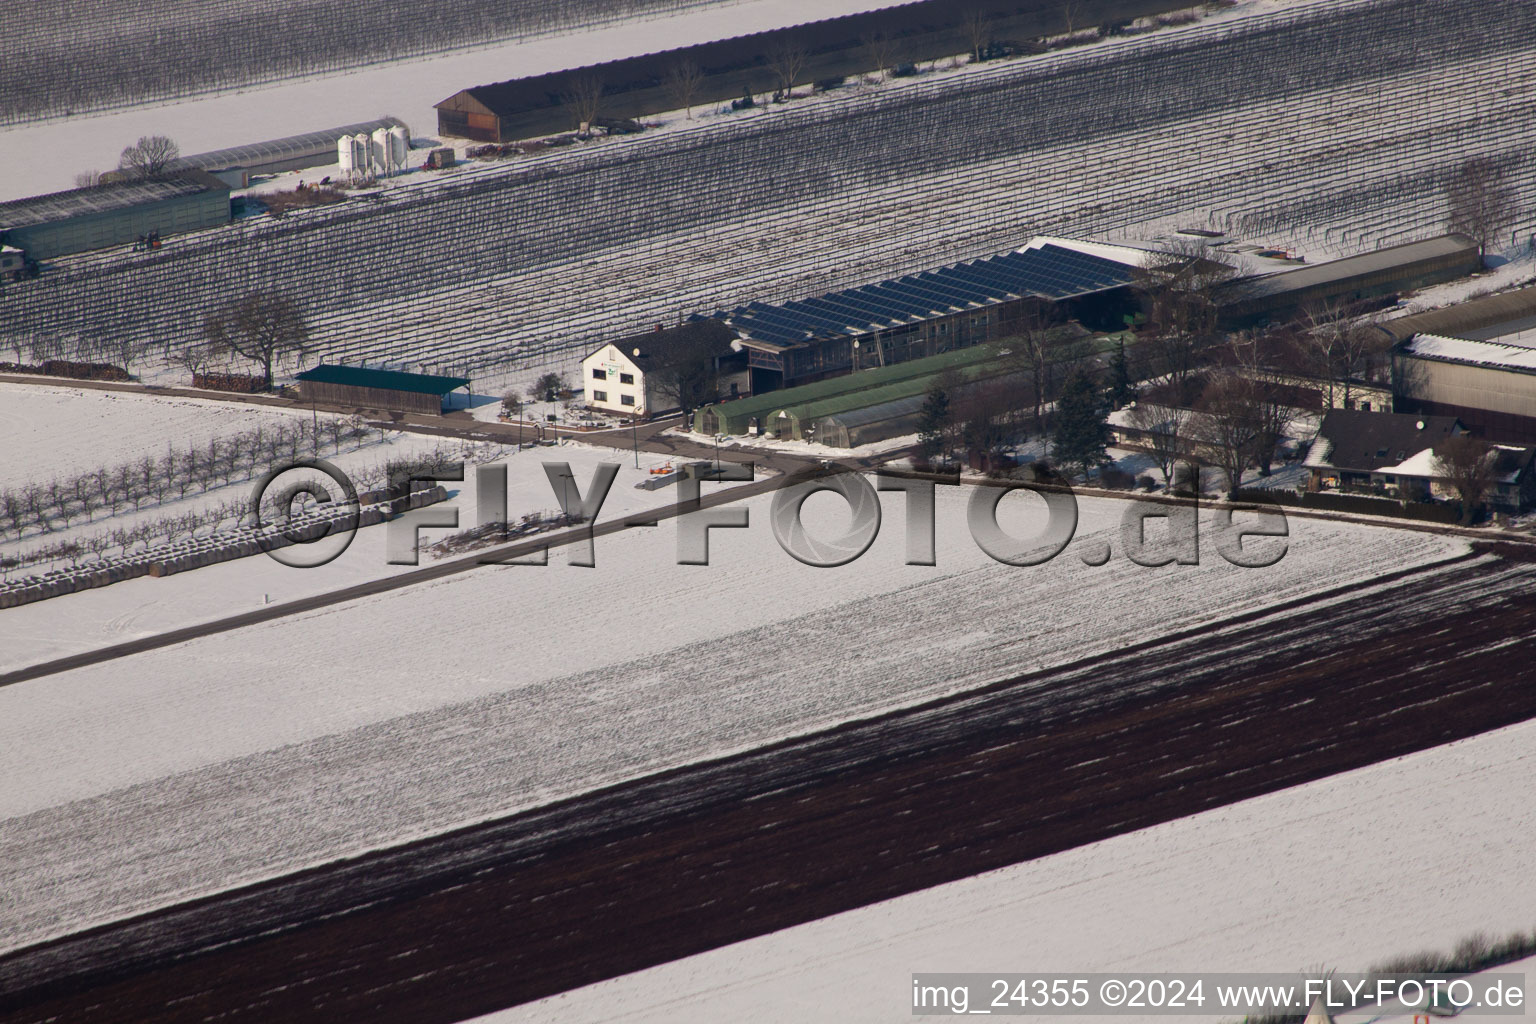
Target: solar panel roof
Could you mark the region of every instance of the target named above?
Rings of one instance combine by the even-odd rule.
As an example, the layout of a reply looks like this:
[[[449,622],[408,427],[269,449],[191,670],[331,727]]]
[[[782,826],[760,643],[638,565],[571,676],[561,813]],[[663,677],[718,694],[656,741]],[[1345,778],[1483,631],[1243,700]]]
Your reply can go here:
[[[983,308],[1025,296],[1058,300],[1121,287],[1133,281],[1133,266],[1049,243],[1035,248],[1016,251],[811,298],[775,305],[753,302],[718,316],[747,339],[787,347],[822,337],[851,336],[949,315],[958,311]]]

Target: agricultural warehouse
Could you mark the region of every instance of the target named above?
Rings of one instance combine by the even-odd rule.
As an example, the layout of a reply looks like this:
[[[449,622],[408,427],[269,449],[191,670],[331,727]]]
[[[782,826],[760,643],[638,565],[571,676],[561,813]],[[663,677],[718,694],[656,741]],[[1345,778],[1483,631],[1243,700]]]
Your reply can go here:
[[[1536,285],[1471,300],[1442,308],[1385,321],[1376,325],[1396,342],[1407,341],[1419,333],[1477,340],[1496,340],[1504,336],[1536,328]]]
[[[583,105],[572,100],[588,82],[601,86],[602,94],[595,108],[600,122],[639,118],[685,106],[671,80],[681,64],[693,64],[700,74],[688,102],[700,106],[740,100],[745,92],[763,99],[782,88],[782,77],[788,73],[794,85],[837,82],[865,73],[966,53],[976,47],[975,33],[965,24],[967,16],[980,16],[986,54],[999,56],[1033,46],[1027,41],[1063,32],[1075,25],[1121,24],[1181,6],[1184,0],[1087,0],[1066,13],[1058,0],[977,0],[962,7],[942,0],[924,1],[555,73],[470,87],[438,103],[438,134],[501,143],[577,128],[574,112]],[[889,40],[876,49],[868,40]]]
[[[1352,303],[1378,298],[1458,278],[1483,268],[1476,242],[1463,234],[1449,234],[1438,237],[1384,248],[1369,253],[1233,283],[1222,310],[1223,322],[1232,327],[1248,326],[1268,319],[1283,319],[1313,305],[1331,302]]]
[[[38,196],[0,204],[0,242],[20,249],[35,260],[129,243],[154,234],[159,237],[220,225],[231,220],[229,186],[203,171],[189,167],[163,179],[110,183]]]
[[[1002,360],[998,345],[987,344],[831,378],[804,385],[708,406],[695,411],[694,430],[710,434],[772,433],[781,438],[819,441],[839,447],[851,447],[909,433],[914,429],[916,413],[928,388],[943,374],[953,370],[968,385],[1009,376],[1015,371]]]
[[[1457,417],[1470,428],[1478,429],[1489,441],[1536,443],[1536,348],[1494,341],[1475,340],[1419,334],[1398,346],[1393,355],[1395,404],[1399,412]]]
[[[875,284],[775,306],[752,302],[721,316],[748,351],[754,394],[865,368],[886,366],[980,343],[1010,334],[1013,321],[1030,301],[1043,300],[1060,304],[1064,315],[1095,327],[1119,327],[1123,314],[1135,308],[1131,288],[1137,266],[1147,255],[1142,250],[1039,237],[1020,250]]]
[[[386,370],[322,364],[295,376],[301,383],[302,400],[320,405],[353,409],[369,409],[438,415],[443,411],[448,395],[461,388],[468,388],[470,381],[464,378],[427,375]]]
[[[246,187],[252,175],[269,174],[337,163],[337,142],[342,138],[362,134],[371,136],[375,130],[397,127],[408,129],[404,122],[394,117],[384,117],[376,120],[316,131],[279,139],[233,147],[179,158],[171,164],[172,171],[194,168],[208,172],[236,188]]]

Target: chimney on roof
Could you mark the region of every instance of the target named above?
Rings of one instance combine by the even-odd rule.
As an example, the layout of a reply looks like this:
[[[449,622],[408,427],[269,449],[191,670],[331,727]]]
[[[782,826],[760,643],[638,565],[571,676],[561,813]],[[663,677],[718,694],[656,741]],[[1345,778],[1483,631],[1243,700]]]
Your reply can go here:
[[[664,328],[662,323],[657,323],[655,327],[655,332],[662,332]]]

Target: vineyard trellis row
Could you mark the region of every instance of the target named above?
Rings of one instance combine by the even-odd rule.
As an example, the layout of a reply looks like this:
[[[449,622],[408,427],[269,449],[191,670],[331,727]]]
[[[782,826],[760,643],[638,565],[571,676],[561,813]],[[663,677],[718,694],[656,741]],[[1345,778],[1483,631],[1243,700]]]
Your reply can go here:
[[[386,361],[477,378],[572,362],[597,342],[694,312],[817,293],[1007,249],[1038,230],[1108,236],[1178,217],[1304,246],[1361,247],[1442,229],[1446,178],[1467,153],[1518,153],[1536,139],[1536,4],[1506,5],[1495,18],[1475,0],[1317,0],[1283,11],[936,77],[906,87],[778,108],[769,113],[529,158],[390,191],[373,204],[357,202],[180,237],[155,254],[99,253],[61,259],[56,270],[7,292],[0,304],[0,335],[121,334],[172,346],[194,340],[210,304],[245,287],[287,287],[303,296],[320,353],[327,359]],[[1516,176],[1527,196],[1534,186],[1528,164]]]

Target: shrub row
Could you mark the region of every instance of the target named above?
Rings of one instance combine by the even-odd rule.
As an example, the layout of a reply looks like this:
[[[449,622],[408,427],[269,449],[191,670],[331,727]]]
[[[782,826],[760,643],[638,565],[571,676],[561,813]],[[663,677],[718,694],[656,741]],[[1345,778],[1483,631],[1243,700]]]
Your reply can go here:
[[[135,379],[123,368],[112,364],[49,359],[37,364],[0,362],[0,372],[53,376],[96,381],[129,381]]]
[[[265,390],[266,382],[263,377],[232,373],[200,373],[193,373],[193,387],[204,389],[246,394],[253,394]]]

